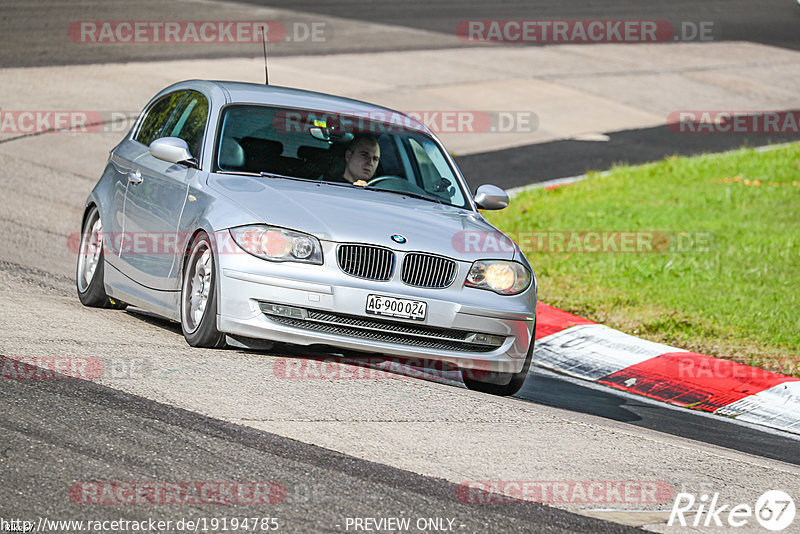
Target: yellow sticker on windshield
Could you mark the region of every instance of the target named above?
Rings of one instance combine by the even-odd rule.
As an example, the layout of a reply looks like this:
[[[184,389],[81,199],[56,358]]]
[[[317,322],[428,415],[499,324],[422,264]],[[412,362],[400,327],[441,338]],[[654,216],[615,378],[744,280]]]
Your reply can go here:
[[[314,119],[314,126],[317,127],[325,128],[326,126],[326,121],[324,120]]]

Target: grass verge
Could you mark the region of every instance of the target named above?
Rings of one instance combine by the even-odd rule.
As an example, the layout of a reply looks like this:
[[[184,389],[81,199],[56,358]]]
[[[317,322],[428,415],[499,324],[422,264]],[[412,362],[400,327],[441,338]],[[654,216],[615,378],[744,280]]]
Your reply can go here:
[[[494,224],[517,240],[538,274],[541,301],[640,337],[794,376],[800,376],[800,143],[764,150],[744,149],[727,153],[686,158],[674,156],[653,164],[614,167],[608,174],[595,174],[585,181],[553,190],[535,189],[518,194],[505,211],[485,214]]]

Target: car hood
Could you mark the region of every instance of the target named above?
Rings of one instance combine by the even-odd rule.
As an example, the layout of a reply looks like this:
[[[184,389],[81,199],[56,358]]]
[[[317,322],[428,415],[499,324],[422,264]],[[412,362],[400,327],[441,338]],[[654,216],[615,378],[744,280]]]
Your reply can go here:
[[[403,251],[427,251],[466,261],[484,258],[513,259],[517,247],[482,217],[479,213],[391,193],[317,182],[283,179],[211,174],[209,178],[209,186],[252,214],[255,222],[261,222],[313,234],[322,240],[376,244]],[[390,238],[398,233],[407,239],[406,244],[398,244]]]

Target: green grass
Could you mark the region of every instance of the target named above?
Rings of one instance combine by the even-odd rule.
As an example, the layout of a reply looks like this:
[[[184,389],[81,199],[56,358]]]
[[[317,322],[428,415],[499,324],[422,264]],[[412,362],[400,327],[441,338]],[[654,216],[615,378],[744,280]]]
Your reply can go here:
[[[519,239],[537,274],[541,301],[644,338],[800,377],[800,143],[759,152],[749,148],[729,153],[686,158],[671,157],[656,163],[638,166],[617,166],[607,174],[595,174],[585,181],[549,191],[540,189],[527,191],[514,198],[507,210],[485,214],[496,226],[518,237],[530,232],[579,231],[641,231],[657,245],[665,244],[664,237],[669,236],[669,248],[656,253],[580,252],[575,249],[559,252],[557,247],[538,249]],[[710,247],[692,240],[710,236]]]

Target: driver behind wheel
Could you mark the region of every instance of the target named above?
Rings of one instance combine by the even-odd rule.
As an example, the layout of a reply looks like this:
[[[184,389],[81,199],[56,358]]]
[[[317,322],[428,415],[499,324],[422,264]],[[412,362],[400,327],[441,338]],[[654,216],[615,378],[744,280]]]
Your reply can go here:
[[[380,148],[377,140],[374,136],[361,134],[355,137],[351,142],[344,154],[345,164],[344,172],[342,176],[343,180],[357,186],[366,186],[368,181],[373,177],[380,161]]]

